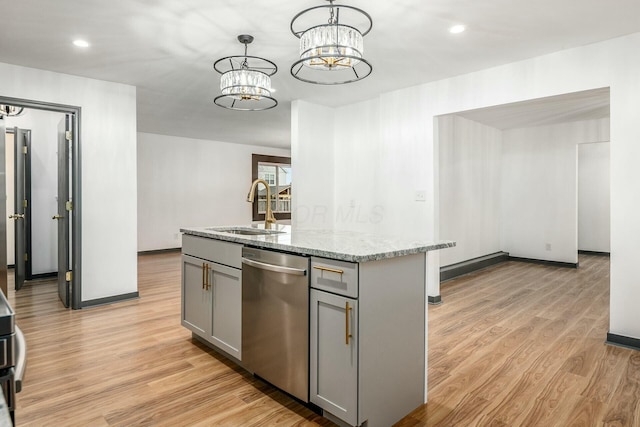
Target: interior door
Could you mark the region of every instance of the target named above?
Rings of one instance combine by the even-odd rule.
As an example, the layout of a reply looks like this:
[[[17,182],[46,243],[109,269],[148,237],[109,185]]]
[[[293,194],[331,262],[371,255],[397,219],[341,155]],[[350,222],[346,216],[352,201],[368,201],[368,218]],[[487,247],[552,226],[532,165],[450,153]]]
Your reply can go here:
[[[32,210],[31,172],[31,130],[26,130],[24,134],[24,145],[27,149],[23,149],[24,155],[24,173],[20,180],[23,183],[25,196],[24,208],[25,238],[25,280],[29,281],[33,279],[33,271],[32,267],[33,263],[32,250],[32,223],[33,219]]]
[[[71,203],[69,196],[69,159],[71,136],[74,126],[74,116],[66,114],[63,120],[58,124],[58,181],[57,214],[53,217],[58,223],[58,288],[59,298],[65,307],[69,307],[70,303],[71,285],[69,230],[70,229]]]
[[[28,203],[26,196],[26,156],[28,152],[28,147],[27,142],[30,132],[16,127],[14,130],[14,169],[15,181],[14,204],[14,213],[9,217],[14,220],[15,238],[15,290],[21,290],[25,280],[27,255],[26,214]]]
[[[0,290],[6,295],[8,295],[7,274],[7,221],[6,212],[7,208],[6,193],[6,153],[5,148],[6,128],[4,122],[4,120],[0,119],[0,203]]]

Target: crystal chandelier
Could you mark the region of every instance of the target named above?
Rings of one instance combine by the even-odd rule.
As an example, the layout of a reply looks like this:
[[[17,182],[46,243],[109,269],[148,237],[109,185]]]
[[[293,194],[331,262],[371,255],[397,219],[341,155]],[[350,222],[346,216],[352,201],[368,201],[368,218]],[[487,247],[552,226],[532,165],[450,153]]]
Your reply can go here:
[[[237,40],[245,46],[244,55],[230,56],[219,59],[214,64],[214,69],[221,74],[220,87],[222,94],[213,99],[215,104],[224,108],[243,111],[257,111],[270,109],[278,105],[277,100],[272,97],[271,78],[277,71],[276,64],[266,59],[247,55],[247,46],[255,39],[250,35],[239,35]]]
[[[329,4],[314,7],[304,10],[296,15],[291,22],[291,32],[300,39],[300,58],[291,67],[291,74],[296,78],[307,83],[330,85],[354,82],[366,78],[372,71],[372,65],[363,57],[364,49],[363,37],[369,33],[373,25],[370,15],[358,8],[344,5],[334,5],[334,0],[327,0]],[[328,13],[328,20],[324,23]]]
[[[17,116],[22,115],[24,111],[24,107],[19,107],[8,105],[4,105],[0,104],[0,117],[5,117]]]

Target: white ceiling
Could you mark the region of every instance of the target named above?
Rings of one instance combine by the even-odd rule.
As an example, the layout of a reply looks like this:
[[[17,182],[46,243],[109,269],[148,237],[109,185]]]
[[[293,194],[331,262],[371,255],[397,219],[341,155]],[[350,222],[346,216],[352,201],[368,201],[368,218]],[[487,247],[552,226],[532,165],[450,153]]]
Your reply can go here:
[[[585,120],[600,119],[610,117],[610,88],[602,88],[593,90],[572,93],[526,101],[461,112],[454,114],[501,130],[548,125]]]
[[[296,57],[299,42],[289,31],[290,20],[299,10],[326,3],[322,0],[109,0],[0,0],[3,12],[3,23],[1,27],[0,61],[137,86],[138,131],[241,143],[288,147],[290,142],[290,101],[299,98],[333,107],[370,98],[382,92],[440,79],[640,31],[640,0],[411,0],[344,0],[344,4],[363,8],[373,17],[373,31],[365,39],[365,56],[374,66],[372,75],[363,81],[341,86],[316,86],[296,81],[288,71]],[[248,32],[256,37],[248,52],[274,61],[280,69],[272,80],[280,106],[265,112],[242,112],[228,111],[214,105],[213,98],[219,94],[219,78],[211,66],[217,58],[243,52],[235,36]],[[464,22],[469,29],[455,36],[447,32],[448,26]],[[77,38],[87,39],[92,46],[82,51],[70,43]]]

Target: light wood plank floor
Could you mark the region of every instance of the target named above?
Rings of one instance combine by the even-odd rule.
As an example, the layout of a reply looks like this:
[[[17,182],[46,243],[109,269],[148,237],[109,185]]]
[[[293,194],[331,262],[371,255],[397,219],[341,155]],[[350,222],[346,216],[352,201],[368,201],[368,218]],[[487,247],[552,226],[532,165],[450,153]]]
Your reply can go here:
[[[591,425],[640,426],[640,352],[603,345],[608,325],[608,258],[581,255],[579,270],[509,262],[442,285],[443,306],[429,306],[429,404],[418,408],[399,423],[403,426],[587,426]],[[18,396],[17,422],[18,426],[79,426],[186,425],[263,426],[333,425],[280,392],[248,375],[223,357],[192,340],[189,332],[180,326],[180,264],[179,253],[139,256],[139,300],[75,311],[64,310],[58,301],[56,284],[39,283],[28,285],[18,293],[8,294],[28,343],[28,365],[24,388]]]

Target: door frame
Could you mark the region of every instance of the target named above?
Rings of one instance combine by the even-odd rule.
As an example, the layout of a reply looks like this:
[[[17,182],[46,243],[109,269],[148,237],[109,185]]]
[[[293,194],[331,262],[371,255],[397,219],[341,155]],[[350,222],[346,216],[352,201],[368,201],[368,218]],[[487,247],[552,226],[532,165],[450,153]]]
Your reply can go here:
[[[77,106],[61,104],[25,99],[0,96],[0,104],[6,105],[7,104],[32,109],[36,109],[74,115],[75,117],[73,133],[72,160],[71,168],[72,178],[71,182],[72,188],[71,196],[73,201],[73,205],[71,227],[72,238],[71,239],[72,275],[71,286],[71,309],[82,309],[82,271],[81,267],[82,263],[82,234],[81,171],[81,107]]]

